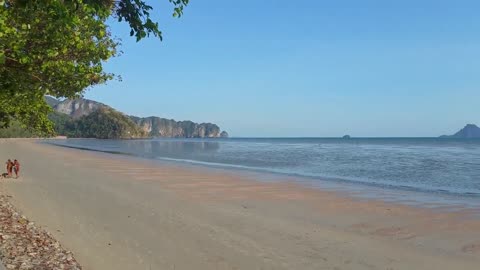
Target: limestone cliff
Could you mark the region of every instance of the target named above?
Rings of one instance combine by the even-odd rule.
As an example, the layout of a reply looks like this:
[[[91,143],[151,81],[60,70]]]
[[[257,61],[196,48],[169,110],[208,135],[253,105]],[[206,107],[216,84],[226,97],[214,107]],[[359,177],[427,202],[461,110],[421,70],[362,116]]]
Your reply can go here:
[[[222,132],[216,124],[208,123],[203,123],[199,124],[191,121],[176,121],[172,119],[167,119],[153,116],[151,117],[142,118],[134,116],[128,117],[136,124],[146,137],[164,137],[187,138],[205,138],[228,137],[228,133]],[[46,100],[53,108],[56,112],[67,115],[76,120],[89,115],[99,110],[115,111],[114,109],[104,104],[91,100],[81,98],[72,100],[65,100],[61,101],[48,97]]]
[[[221,136],[221,132],[220,128],[216,125],[211,123],[203,123],[199,124],[191,121],[176,121],[172,119],[168,119],[157,117],[149,117],[143,118],[131,116],[131,118],[141,129],[152,137],[196,138],[215,138]]]
[[[96,111],[101,108],[105,109],[109,109],[110,107],[104,104],[91,100],[80,98],[79,99],[67,100],[62,101],[53,106],[54,110],[58,112],[66,114],[70,116],[75,119],[79,118],[83,116],[86,116]]]

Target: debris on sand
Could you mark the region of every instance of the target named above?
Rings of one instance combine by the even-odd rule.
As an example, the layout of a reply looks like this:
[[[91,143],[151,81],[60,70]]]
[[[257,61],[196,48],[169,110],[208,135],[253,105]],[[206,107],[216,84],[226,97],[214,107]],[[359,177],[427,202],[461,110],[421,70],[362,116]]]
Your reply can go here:
[[[0,259],[3,263],[6,269],[19,269],[24,270],[28,269],[41,270],[59,269],[72,270],[82,269],[71,252],[66,250],[53,238],[51,234],[42,229],[17,212],[13,206],[8,202],[8,197],[4,195],[0,195]]]

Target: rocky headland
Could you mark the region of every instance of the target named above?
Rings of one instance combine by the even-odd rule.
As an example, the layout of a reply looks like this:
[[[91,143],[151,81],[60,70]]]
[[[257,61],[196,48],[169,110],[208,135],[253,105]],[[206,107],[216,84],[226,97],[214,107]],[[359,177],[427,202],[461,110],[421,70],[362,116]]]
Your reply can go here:
[[[69,99],[61,101],[51,97],[46,97],[46,102],[52,107],[54,111],[51,115],[50,119],[54,122],[56,131],[59,135],[63,135],[71,137],[106,138],[110,138],[114,139],[121,138],[162,137],[181,138],[209,138],[228,137],[227,131],[222,131],[218,125],[211,123],[197,123],[190,121],[178,121],[154,116],[146,117],[128,116],[120,112],[105,104],[91,100],[82,98],[70,100]]]

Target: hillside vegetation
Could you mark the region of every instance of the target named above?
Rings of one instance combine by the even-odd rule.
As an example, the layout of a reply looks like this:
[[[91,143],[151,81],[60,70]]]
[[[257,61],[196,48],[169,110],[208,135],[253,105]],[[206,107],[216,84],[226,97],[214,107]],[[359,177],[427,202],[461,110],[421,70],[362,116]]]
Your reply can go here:
[[[118,111],[107,105],[91,100],[81,98],[72,100],[58,100],[46,95],[45,100],[52,110],[48,116],[49,120],[53,123],[54,135],[58,135],[77,138],[120,139],[151,137],[199,138],[212,137],[226,137],[229,135],[225,131],[221,132],[220,128],[216,125],[211,123],[197,123],[190,121],[178,121],[157,117],[151,117],[143,118],[132,116],[128,116]],[[36,133],[16,122],[7,129],[0,129],[0,137],[39,137]]]
[[[50,119],[54,122],[54,127],[57,134],[75,138],[87,138],[110,139],[122,139],[139,138],[144,137],[144,133],[140,129],[133,121],[123,114],[112,109],[102,108],[88,115],[75,119],[71,118],[67,115],[59,113],[52,114]]]
[[[22,127],[22,125],[17,121],[13,121],[9,127],[7,128],[0,128],[0,138],[27,138],[38,137],[38,136],[35,131]]]

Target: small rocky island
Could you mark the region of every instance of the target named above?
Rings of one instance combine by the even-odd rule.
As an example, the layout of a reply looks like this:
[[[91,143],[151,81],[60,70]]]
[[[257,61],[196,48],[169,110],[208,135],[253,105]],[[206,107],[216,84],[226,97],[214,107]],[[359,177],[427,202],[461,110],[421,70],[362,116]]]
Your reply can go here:
[[[466,126],[456,133],[452,135],[445,135],[439,136],[442,138],[470,138],[468,139],[475,138],[480,138],[480,128],[474,124],[467,124]]]
[[[220,134],[220,137],[223,138],[228,138],[229,136],[228,132],[224,131],[223,130]]]
[[[349,139],[352,137],[349,135],[345,135],[341,138],[345,139]]]

